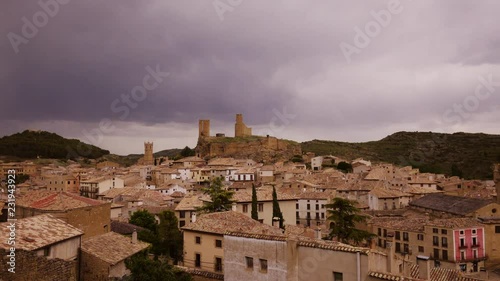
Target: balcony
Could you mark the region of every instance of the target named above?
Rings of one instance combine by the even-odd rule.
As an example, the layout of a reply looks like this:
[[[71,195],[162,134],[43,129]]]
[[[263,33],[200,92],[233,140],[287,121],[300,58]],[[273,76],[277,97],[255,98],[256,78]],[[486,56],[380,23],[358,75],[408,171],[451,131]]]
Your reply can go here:
[[[473,248],[477,248],[480,247],[480,244],[478,242],[471,244],[472,249]]]
[[[464,245],[459,245],[459,249],[467,249],[468,248],[467,244],[462,244]]]

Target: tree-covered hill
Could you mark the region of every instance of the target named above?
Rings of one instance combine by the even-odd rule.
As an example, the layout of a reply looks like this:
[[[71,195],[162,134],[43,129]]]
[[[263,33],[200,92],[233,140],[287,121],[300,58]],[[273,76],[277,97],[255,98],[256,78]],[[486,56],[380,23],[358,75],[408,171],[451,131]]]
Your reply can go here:
[[[98,147],[84,143],[76,139],[67,139],[56,134],[44,131],[36,131],[26,130],[22,132],[0,138],[0,155],[13,156],[26,159],[41,158],[64,159],[75,159],[81,157],[95,159],[103,156],[109,154],[109,150],[104,150]]]
[[[307,141],[301,144],[303,152],[313,152],[317,155],[326,155],[330,154],[352,160],[359,157],[369,160],[380,162],[386,162],[404,166],[410,165],[417,168],[424,172],[444,173],[452,176],[452,166],[454,166],[454,173],[462,173],[464,178],[475,179],[492,179],[492,164],[500,161],[500,135],[493,135],[478,133],[461,133],[447,134],[427,132],[397,132],[378,141],[359,143],[354,143],[318,140]]]

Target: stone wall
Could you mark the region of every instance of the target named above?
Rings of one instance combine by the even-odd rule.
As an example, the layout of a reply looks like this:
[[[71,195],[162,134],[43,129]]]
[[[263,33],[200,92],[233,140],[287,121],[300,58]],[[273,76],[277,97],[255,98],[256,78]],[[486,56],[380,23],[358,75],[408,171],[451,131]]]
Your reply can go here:
[[[0,265],[0,280],[27,281],[31,281],[35,280],[40,281],[51,281],[55,280],[62,281],[77,281],[77,271],[78,261],[67,261],[60,259],[48,259],[44,257],[39,257],[33,252],[21,250],[16,250],[16,261],[15,274],[8,271],[9,267],[7,253],[4,249],[0,249],[1,260]]]
[[[197,154],[201,157],[210,157],[208,158],[219,157],[249,158],[258,162],[273,163],[276,161],[289,160],[293,155],[302,155],[300,144],[285,140],[278,139],[274,137],[266,137],[250,136],[252,137],[234,138],[199,138],[196,150]]]

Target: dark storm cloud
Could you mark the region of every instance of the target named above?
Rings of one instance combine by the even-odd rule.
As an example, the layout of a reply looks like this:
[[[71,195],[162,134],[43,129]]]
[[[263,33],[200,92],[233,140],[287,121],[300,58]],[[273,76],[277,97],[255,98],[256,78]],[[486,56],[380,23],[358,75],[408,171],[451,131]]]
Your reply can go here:
[[[400,12],[392,14],[388,23],[348,60],[339,45],[345,43],[355,46],[357,28],[364,32],[367,25],[375,20],[373,14],[388,10],[394,1],[281,1],[243,1],[231,11],[225,13],[222,22],[210,1],[73,1],[59,7],[58,13],[26,44],[20,44],[17,55],[6,36],[10,31],[20,35],[24,17],[30,19],[41,8],[36,1],[5,1],[0,4],[0,33],[4,36],[0,46],[0,81],[2,88],[2,107],[0,119],[4,120],[0,134],[11,133],[25,126],[37,126],[80,137],[74,125],[80,123],[82,128],[93,128],[102,118],[110,118],[120,122],[120,129],[108,137],[114,140],[122,136],[126,139],[127,124],[134,135],[147,135],[164,126],[186,138],[196,133],[197,119],[211,119],[218,130],[230,130],[236,113],[243,113],[247,123],[263,132],[275,127],[277,112],[287,111],[296,117],[272,132],[277,136],[300,140],[316,138],[340,138],[346,140],[366,140],[378,138],[397,130],[483,131],[493,133],[497,130],[488,120],[499,118],[500,87],[458,122],[450,123],[443,115],[456,104],[463,104],[467,97],[473,96],[479,77],[494,76],[493,81],[500,81],[500,27],[497,23],[499,3],[495,1],[483,1],[479,4],[468,1],[399,1]],[[142,83],[148,65],[171,74],[124,118],[110,107],[113,102]],[[178,128],[185,125],[194,127],[192,131]],[[174,138],[173,133],[164,138]]]

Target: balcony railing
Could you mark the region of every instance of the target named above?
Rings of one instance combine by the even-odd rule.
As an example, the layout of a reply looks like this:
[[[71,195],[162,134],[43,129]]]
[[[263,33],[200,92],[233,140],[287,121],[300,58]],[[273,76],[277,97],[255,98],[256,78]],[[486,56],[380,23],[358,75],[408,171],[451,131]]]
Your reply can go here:
[[[476,243],[471,244],[471,247],[474,248],[480,247],[480,244],[476,242]]]
[[[468,248],[467,244],[462,244],[464,245],[459,245],[459,249],[467,249]]]

